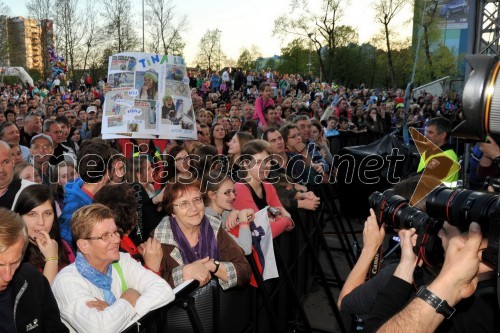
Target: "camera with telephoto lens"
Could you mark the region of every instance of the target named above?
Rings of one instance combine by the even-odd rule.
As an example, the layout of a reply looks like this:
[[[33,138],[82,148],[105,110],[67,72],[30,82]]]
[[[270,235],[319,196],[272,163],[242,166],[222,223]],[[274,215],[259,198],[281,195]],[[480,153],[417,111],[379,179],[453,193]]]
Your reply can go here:
[[[443,220],[432,218],[424,212],[410,205],[408,200],[400,196],[393,193],[393,190],[389,189],[382,193],[378,192],[373,192],[369,198],[370,207],[374,210],[377,220],[379,224],[385,223],[386,227],[393,229],[408,229],[415,228],[418,236],[418,246],[414,247],[415,255],[421,253],[421,246],[423,249],[422,253],[425,257],[426,261],[433,265],[442,262],[444,256],[441,243],[437,237],[437,233],[442,228]],[[425,237],[425,242],[421,243],[424,235],[430,235],[430,237]]]
[[[418,234],[425,233],[435,236],[442,226],[443,220],[463,231],[467,231],[471,221],[480,224],[483,235],[488,237],[488,246],[483,252],[482,259],[491,266],[499,267],[498,257],[500,229],[500,204],[498,195],[464,189],[453,190],[445,187],[437,187],[426,198],[426,214],[414,207],[410,206],[408,200],[398,195],[393,195],[392,190],[388,190],[383,193],[375,192],[370,195],[370,206],[374,209],[378,222],[393,228],[404,229],[415,228]]]

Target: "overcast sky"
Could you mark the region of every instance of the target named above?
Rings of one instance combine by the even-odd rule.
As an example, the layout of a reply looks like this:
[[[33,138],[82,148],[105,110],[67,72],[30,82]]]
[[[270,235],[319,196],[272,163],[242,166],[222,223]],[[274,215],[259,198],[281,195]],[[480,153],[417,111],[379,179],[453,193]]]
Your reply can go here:
[[[228,57],[237,60],[240,50],[244,47],[250,48],[252,44],[257,45],[264,57],[280,54],[280,49],[284,46],[278,38],[272,36],[274,21],[277,17],[289,11],[290,0],[219,0],[215,1],[199,0],[173,0],[177,13],[188,15],[189,27],[183,37],[186,42],[184,53],[187,62],[192,63],[195,58],[199,41],[207,29],[221,29],[221,47]],[[341,24],[350,25],[358,30],[360,43],[368,42],[381,26],[376,22],[372,5],[377,0],[351,0],[351,4],[346,10]],[[409,7],[397,18],[397,29],[400,37],[409,37],[411,33],[411,23],[403,28],[402,24],[413,17],[413,8]],[[4,1],[10,8],[12,16],[28,16],[24,0]],[[142,28],[142,0],[132,0],[133,10],[137,13],[135,18],[137,27]],[[320,0],[310,0],[310,8],[319,8]],[[138,36],[143,36],[141,31]]]

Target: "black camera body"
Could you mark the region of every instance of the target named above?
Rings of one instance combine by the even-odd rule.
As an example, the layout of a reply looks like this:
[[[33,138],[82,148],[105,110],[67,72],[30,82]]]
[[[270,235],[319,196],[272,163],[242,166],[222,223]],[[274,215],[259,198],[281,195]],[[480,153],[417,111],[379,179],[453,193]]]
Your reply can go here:
[[[384,223],[389,227],[401,229],[415,228],[419,236],[424,234],[435,236],[445,221],[459,229],[463,232],[467,231],[471,221],[480,224],[483,236],[488,237],[488,246],[483,253],[483,261],[496,268],[499,266],[498,257],[500,230],[500,197],[496,194],[460,189],[454,190],[444,187],[438,187],[427,196],[426,203],[426,212],[421,211],[414,207],[410,206],[408,200],[400,196],[393,194],[392,190],[388,190],[383,193],[377,192],[372,193],[369,199],[371,208],[373,208],[380,224]]]

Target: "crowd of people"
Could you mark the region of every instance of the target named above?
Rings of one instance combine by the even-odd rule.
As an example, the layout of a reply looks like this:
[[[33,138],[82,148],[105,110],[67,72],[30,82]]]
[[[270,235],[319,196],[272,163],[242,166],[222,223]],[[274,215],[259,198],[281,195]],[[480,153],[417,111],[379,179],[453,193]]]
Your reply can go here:
[[[345,146],[370,143],[390,133],[400,134],[405,122],[421,131],[433,143],[446,151],[454,149],[447,145],[451,127],[462,119],[460,97],[415,95],[406,111],[403,90],[354,89],[322,83],[313,78],[278,73],[269,69],[257,73],[238,70],[232,73],[226,70],[209,74],[190,72],[191,97],[196,118],[197,138],[192,140],[128,139],[104,140],[100,138],[105,80],[71,89],[50,89],[44,81],[33,87],[0,84],[0,208],[0,316],[5,332],[28,331],[46,331],[117,332],[150,311],[168,304],[174,297],[172,289],[193,278],[202,286],[215,278],[223,289],[257,284],[248,260],[253,257],[261,274],[264,264],[254,219],[257,212],[267,209],[272,238],[295,228],[291,212],[298,210],[316,211],[321,204],[320,197],[311,189],[320,184],[331,186],[337,176],[333,158]],[[364,281],[368,265],[385,236],[372,212],[365,225],[365,247],[340,296],[340,309],[349,308],[348,302],[353,299],[366,310],[369,326],[386,332],[416,329],[405,314],[419,308],[423,316],[413,319],[434,329],[445,317],[430,310],[417,298],[398,314],[394,311],[381,314],[371,304],[384,303],[373,294],[368,301],[353,293]],[[477,250],[482,236],[474,223],[468,239],[450,240],[443,269],[427,290],[454,305],[473,292],[478,269]],[[404,260],[385,275],[387,281],[393,274],[411,285],[412,277],[401,278],[397,273],[415,263],[409,243],[413,231],[402,231]],[[479,167],[488,168],[500,151],[492,139],[484,148],[485,160]],[[418,171],[422,171],[431,160],[423,158]],[[455,274],[459,262],[469,269]],[[382,291],[386,282],[379,282],[378,287]]]

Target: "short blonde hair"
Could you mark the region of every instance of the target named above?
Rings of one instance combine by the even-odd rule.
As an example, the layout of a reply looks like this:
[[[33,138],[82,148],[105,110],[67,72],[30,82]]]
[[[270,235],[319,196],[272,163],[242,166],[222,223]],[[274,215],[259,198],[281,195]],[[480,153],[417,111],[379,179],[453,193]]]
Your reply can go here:
[[[94,227],[105,219],[114,218],[112,210],[106,206],[101,204],[92,204],[83,207],[77,210],[73,215],[70,222],[72,231],[73,237],[75,241],[85,238],[90,237]]]
[[[25,223],[23,221],[20,215],[12,211],[5,208],[0,208],[0,253],[2,253],[18,241],[21,236],[24,240],[23,254],[28,244],[28,235]]]

